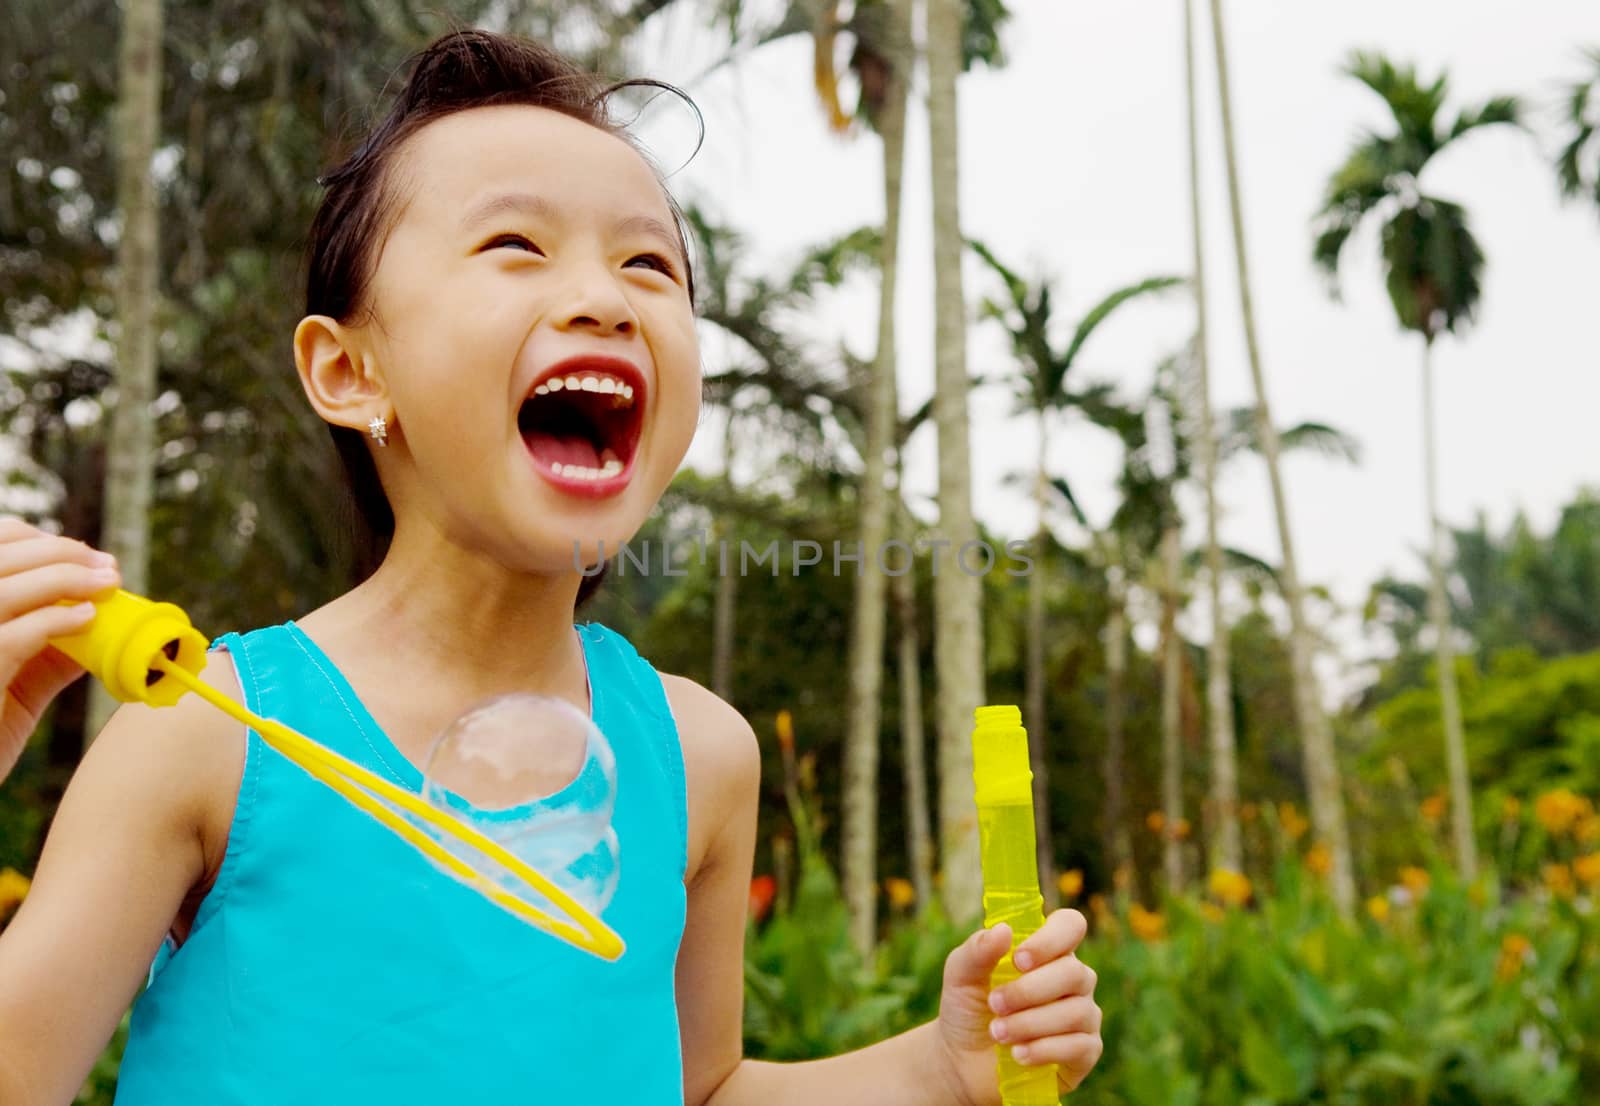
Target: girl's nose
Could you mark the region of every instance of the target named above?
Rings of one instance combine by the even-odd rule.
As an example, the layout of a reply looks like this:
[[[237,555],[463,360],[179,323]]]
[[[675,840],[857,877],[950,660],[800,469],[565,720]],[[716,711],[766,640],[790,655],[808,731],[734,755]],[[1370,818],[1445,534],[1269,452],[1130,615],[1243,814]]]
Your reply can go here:
[[[638,320],[631,304],[610,273],[597,266],[590,266],[580,273],[574,273],[568,301],[558,315],[560,325],[568,329],[585,329],[604,334],[632,334],[637,330]]]

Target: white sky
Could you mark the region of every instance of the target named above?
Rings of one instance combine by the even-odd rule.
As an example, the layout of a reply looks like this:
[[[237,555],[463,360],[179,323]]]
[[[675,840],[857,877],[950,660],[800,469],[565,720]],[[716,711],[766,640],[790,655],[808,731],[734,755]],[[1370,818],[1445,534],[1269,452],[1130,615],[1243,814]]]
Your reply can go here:
[[[1385,123],[1378,97],[1337,70],[1353,48],[1375,48],[1420,66],[1424,78],[1448,68],[1455,107],[1499,93],[1522,93],[1537,107],[1538,138],[1508,130],[1480,132],[1430,168],[1425,187],[1466,205],[1488,260],[1479,324],[1462,340],[1446,337],[1437,348],[1441,509],[1447,522],[1465,524],[1481,509],[1498,525],[1522,508],[1544,527],[1581,484],[1600,484],[1592,426],[1600,401],[1600,212],[1557,201],[1549,122],[1560,88],[1584,71],[1580,47],[1600,45],[1600,7],[1591,0],[1478,0],[1354,0],[1333,6],[1232,0],[1229,43],[1251,266],[1270,399],[1279,425],[1308,418],[1329,422],[1359,437],[1365,453],[1358,469],[1307,456],[1289,461],[1286,477],[1303,576],[1358,607],[1371,580],[1388,571],[1420,578],[1423,525],[1418,339],[1400,333],[1381,283],[1372,231],[1357,239],[1344,271],[1345,304],[1333,303],[1310,260],[1311,220],[1326,180],[1361,127]],[[1103,4],[1013,0],[1005,68],[964,77],[961,86],[963,228],[1027,274],[1057,277],[1062,331],[1110,289],[1150,275],[1189,270],[1181,0]],[[699,198],[749,235],[760,263],[776,271],[802,247],[881,217],[880,146],[871,134],[843,140],[827,134],[811,91],[810,43],[784,42],[690,87],[708,122],[706,148],[672,183],[681,198]],[[1228,224],[1206,0],[1199,0],[1203,163],[1214,399],[1222,407],[1251,401]],[[903,410],[932,391],[932,273],[925,114],[912,117],[898,310]],[[1009,416],[1009,398],[995,389],[974,397],[973,447],[976,502],[984,523],[1016,537],[1031,530],[1031,511],[1021,491],[1000,486],[1001,474],[1032,459],[1033,427]],[[1182,297],[1128,308],[1087,346],[1080,380],[1113,379],[1129,395],[1147,388],[1154,367],[1192,328],[1192,309]],[[1276,561],[1279,554],[1263,470],[1246,458],[1223,481],[1223,539]],[[1058,435],[1050,463],[1073,483],[1092,518],[1104,521],[1113,505],[1114,448],[1091,428]],[[717,44],[686,11],[654,28],[643,53],[646,73],[689,83],[715,54]],[[848,332],[858,352],[871,353],[876,293],[869,283],[816,319],[819,341]],[[993,323],[969,327],[972,371],[1003,369],[1007,351]],[[934,491],[934,436],[928,431],[912,454],[912,488]],[[721,437],[708,421],[690,460],[713,468]],[[966,271],[969,301],[993,286],[974,262]]]

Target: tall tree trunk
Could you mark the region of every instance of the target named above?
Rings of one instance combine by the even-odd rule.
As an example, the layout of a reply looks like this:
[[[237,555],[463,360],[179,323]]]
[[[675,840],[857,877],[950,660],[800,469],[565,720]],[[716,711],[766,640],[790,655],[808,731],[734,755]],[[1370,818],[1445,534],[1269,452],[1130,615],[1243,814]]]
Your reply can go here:
[[[1048,430],[1046,412],[1038,411],[1038,451],[1035,476],[1036,538],[1034,545],[1035,565],[1029,576],[1028,595],[1025,692],[1035,823],[1038,876],[1047,910],[1054,910],[1059,904],[1059,889],[1056,882],[1049,797],[1047,748],[1049,737],[1045,706],[1044,615],[1045,562],[1050,542],[1046,519],[1048,484],[1046,469]]]
[[[711,668],[712,690],[720,698],[730,703],[732,698],[732,663],[736,621],[738,573],[727,569],[721,556],[722,542],[730,535],[731,531],[722,518],[714,520],[710,541],[715,550],[718,576],[714,599],[712,664]],[[730,403],[724,435],[723,468],[724,482],[731,501],[735,492],[734,473],[735,434],[734,429],[735,414]]]
[[[979,909],[981,889],[976,811],[973,801],[971,732],[985,693],[980,579],[961,570],[958,563],[962,549],[977,538],[971,498],[965,311],[962,270],[964,249],[959,208],[959,149],[956,80],[961,66],[962,6],[959,0],[927,0],[927,40],[935,282],[936,352],[935,416],[938,429],[940,530],[951,562],[941,566],[935,559],[935,638],[938,681],[939,802],[943,896],[950,916],[967,919]]]
[[[903,38],[899,11],[909,0],[894,4],[896,17],[883,46],[891,61],[888,92],[875,121],[882,139],[885,215],[880,256],[880,300],[877,355],[871,367],[865,406],[867,416],[860,500],[860,523],[863,563],[859,565],[851,637],[848,718],[843,779],[842,880],[854,945],[865,956],[876,940],[876,874],[879,752],[886,596],[886,577],[875,562],[890,533],[890,501],[886,480],[888,459],[895,447],[898,424],[895,331],[896,280],[904,153],[909,26]]]
[[[1183,817],[1181,718],[1182,644],[1176,625],[1179,602],[1178,588],[1181,569],[1181,547],[1178,527],[1170,526],[1161,536],[1162,636],[1162,792],[1164,823],[1163,866],[1169,893],[1180,894],[1184,887],[1183,845],[1177,827]]]
[[[1132,855],[1126,821],[1124,778],[1125,766],[1124,744],[1125,680],[1127,657],[1126,586],[1121,561],[1113,555],[1106,567],[1109,608],[1106,629],[1105,651],[1106,663],[1106,742],[1103,766],[1105,797],[1105,845],[1109,866],[1118,885],[1131,877]]]
[[[1426,501],[1429,537],[1429,607],[1435,635],[1435,655],[1451,797],[1452,828],[1458,869],[1467,882],[1476,879],[1477,860],[1473,821],[1472,797],[1451,639],[1451,620],[1445,580],[1441,528],[1437,504],[1437,466],[1435,431],[1435,402],[1430,339],[1425,337],[1422,364]]]
[[[905,573],[891,577],[898,632],[898,667],[901,709],[901,738],[908,852],[912,879],[919,907],[932,902],[934,856],[925,755],[926,743],[922,707],[919,623],[915,592],[915,561],[912,557]],[[902,496],[901,457],[896,456],[896,534],[910,549],[915,534]]]
[[[122,220],[116,292],[117,338],[117,404],[112,414],[108,447],[105,530],[106,548],[117,557],[125,589],[138,593],[146,591],[149,559],[149,520],[155,458],[155,432],[152,405],[157,380],[159,200],[151,164],[159,136],[162,74],[163,8],[160,0],[126,0],[120,47],[117,165],[117,201]],[[85,743],[92,741],[117,705],[97,682],[92,689]]]
[[[1270,414],[1253,310],[1228,77],[1222,0],[1211,0],[1211,8],[1233,238],[1246,343],[1256,401],[1255,422],[1268,472],[1282,555],[1280,578],[1290,617],[1290,645],[1296,715],[1301,735],[1310,810],[1317,838],[1331,853],[1330,889],[1341,914],[1353,915],[1356,894],[1340,775],[1332,734],[1321,699],[1314,667],[1314,644],[1305,616],[1303,592],[1299,577],[1279,459],[1279,438]]]
[[[1195,353],[1198,380],[1200,429],[1197,443],[1206,517],[1205,549],[1210,629],[1206,686],[1210,753],[1210,796],[1214,827],[1209,843],[1209,866],[1236,872],[1244,871],[1238,811],[1237,765],[1231,685],[1228,629],[1221,599],[1223,560],[1219,538],[1216,493],[1217,443],[1209,377],[1203,235],[1200,192],[1193,0],[1185,0],[1185,55],[1193,281],[1197,315]]]
[[[737,571],[727,571],[722,566],[718,557],[718,575],[714,599],[713,627],[712,690],[720,699],[732,702],[732,664],[736,622],[737,600]],[[710,538],[713,548],[719,550],[732,532],[720,518],[714,524]]]

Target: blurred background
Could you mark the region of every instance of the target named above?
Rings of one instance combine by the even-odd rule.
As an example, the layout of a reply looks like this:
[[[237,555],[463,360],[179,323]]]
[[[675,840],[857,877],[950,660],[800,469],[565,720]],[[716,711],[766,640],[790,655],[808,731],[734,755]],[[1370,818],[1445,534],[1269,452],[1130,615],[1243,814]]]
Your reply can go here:
[[[1089,913],[1108,1052],[1077,1100],[1111,1104],[1540,1104],[1600,1099],[1600,468],[1590,424],[1599,402],[1600,10],[1581,0],[1531,0],[1518,6],[1360,1],[1319,9],[1249,0],[1088,5],[1060,0],[512,0],[460,3],[8,0],[0,60],[0,507],[119,553],[132,587],[182,604],[211,635],[294,618],[350,586],[359,574],[333,449],[300,393],[289,354],[318,179],[381,113],[383,89],[407,55],[449,27],[481,26],[544,38],[605,74],[672,81],[694,101],[629,93],[615,104],[687,210],[696,261],[707,405],[689,460],[640,540],[675,543],[698,531],[738,548],[901,540],[919,550],[907,574],[757,567],[743,578],[687,556],[687,576],[615,572],[580,614],[623,631],[658,668],[701,680],[749,717],[768,755],[747,952],[746,1044],[751,1055],[801,1059],[860,1046],[934,1015],[943,958],[978,912],[969,719],[980,702],[1021,703],[1032,739],[1041,876],[1047,900]],[[23,897],[54,807],[104,709],[82,682],[66,694],[0,793],[0,923]],[[1028,542],[1030,574],[953,572],[952,548]],[[114,1041],[80,1100],[110,1101],[119,1047]]]

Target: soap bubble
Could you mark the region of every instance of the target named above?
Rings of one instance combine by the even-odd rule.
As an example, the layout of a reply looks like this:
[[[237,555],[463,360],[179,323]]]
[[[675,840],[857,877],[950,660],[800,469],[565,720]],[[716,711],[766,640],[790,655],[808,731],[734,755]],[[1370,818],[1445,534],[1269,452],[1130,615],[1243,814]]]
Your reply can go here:
[[[485,835],[543,875],[598,917],[615,892],[620,871],[618,842],[611,823],[615,802],[615,759],[606,738],[587,716],[562,699],[518,692],[489,700],[457,719],[435,741],[425,764],[422,797],[432,806]],[[514,874],[477,849],[426,824],[429,835],[495,885],[559,918],[567,913]]]

